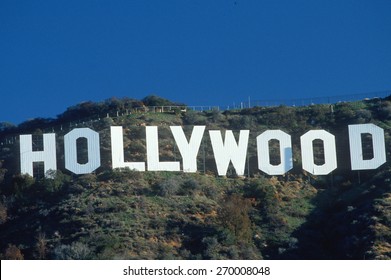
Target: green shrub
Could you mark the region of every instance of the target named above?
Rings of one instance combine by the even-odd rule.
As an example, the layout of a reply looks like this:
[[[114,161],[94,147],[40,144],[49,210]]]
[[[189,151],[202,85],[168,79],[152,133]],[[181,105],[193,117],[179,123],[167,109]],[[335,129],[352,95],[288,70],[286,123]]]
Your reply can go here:
[[[50,170],[46,172],[46,176],[39,181],[39,183],[43,186],[46,191],[51,192],[56,192],[58,191],[67,184],[71,181],[71,177],[63,173],[59,170],[53,171],[55,170]]]
[[[166,179],[161,182],[157,184],[156,189],[158,195],[165,197],[169,197],[178,194],[179,191],[181,187],[181,180],[178,178],[180,177],[171,177],[167,179]]]
[[[29,175],[27,174],[17,174],[19,175],[14,175],[12,180],[13,192],[17,195],[19,196],[31,189],[31,188],[35,183],[35,179]]]
[[[85,260],[90,258],[91,251],[87,245],[83,243],[79,242],[74,242],[73,244],[67,245],[62,244],[57,246],[54,250],[54,258],[58,260]]]

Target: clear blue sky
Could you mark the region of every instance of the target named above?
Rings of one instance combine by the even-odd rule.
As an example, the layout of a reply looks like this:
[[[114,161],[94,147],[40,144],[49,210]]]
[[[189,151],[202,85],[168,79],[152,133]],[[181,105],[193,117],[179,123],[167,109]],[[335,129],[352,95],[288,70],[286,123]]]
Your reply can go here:
[[[34,117],[55,117],[68,107],[87,100],[101,101],[113,96],[141,98],[150,94],[154,94],[191,105],[227,105],[250,99],[278,99],[351,94],[391,89],[391,0],[385,0],[310,0],[149,0],[93,0],[40,1],[36,0],[1,0],[0,5],[0,121],[8,121],[16,124]]]

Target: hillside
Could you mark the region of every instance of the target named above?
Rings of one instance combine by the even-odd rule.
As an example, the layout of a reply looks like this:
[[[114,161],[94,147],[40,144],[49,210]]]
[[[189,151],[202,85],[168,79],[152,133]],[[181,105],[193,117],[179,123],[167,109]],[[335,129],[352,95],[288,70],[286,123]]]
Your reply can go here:
[[[391,98],[298,107],[257,107],[238,110],[220,111],[216,109],[197,111],[155,96],[143,100],[127,99],[111,99],[101,103],[86,102],[70,108],[55,119],[38,119],[27,121],[17,126],[2,124],[0,128],[0,250],[2,259],[323,259],[391,259],[391,163]],[[123,126],[125,161],[146,162],[146,126],[159,126],[159,148],[161,161],[181,161],[181,155],[170,130],[169,126],[181,126],[188,136],[196,125],[205,125],[206,129],[197,158],[197,173],[158,171],[140,172],[128,169],[112,169],[110,126]],[[351,170],[348,133],[348,125],[372,123],[384,129],[387,162],[374,170]],[[66,170],[64,163],[64,136],[73,129],[87,127],[99,133],[101,146],[101,166],[91,174],[76,175]],[[300,137],[308,131],[323,129],[335,135],[338,168],[327,175],[313,175],[302,169]],[[288,133],[292,138],[293,169],[283,175],[269,175],[259,170],[256,137],[265,131],[278,129]],[[218,176],[209,130],[232,130],[237,140],[240,130],[250,130],[245,170],[243,176],[238,176],[231,162],[225,176]],[[34,164],[35,177],[20,174],[19,134],[32,134],[38,150],[42,148],[42,133],[56,133],[58,170],[45,178],[42,164]],[[279,165],[278,142],[270,141],[270,163]],[[78,140],[78,161],[87,162],[87,144]],[[314,147],[315,162],[321,165],[324,160],[322,145],[317,142]],[[371,156],[371,141],[363,139],[363,151]]]

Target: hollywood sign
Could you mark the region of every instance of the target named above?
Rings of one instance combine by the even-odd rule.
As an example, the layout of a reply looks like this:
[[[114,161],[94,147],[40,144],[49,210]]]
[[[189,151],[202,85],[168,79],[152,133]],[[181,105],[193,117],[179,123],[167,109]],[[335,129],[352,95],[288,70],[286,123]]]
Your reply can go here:
[[[351,166],[351,170],[364,170],[375,169],[386,162],[386,156],[384,130],[373,124],[348,125]],[[64,136],[64,148],[65,168],[76,174],[86,174],[91,173],[101,166],[100,145],[99,133],[89,128],[75,128]],[[179,161],[160,161],[159,150],[158,126],[146,126],[146,162],[126,162],[124,158],[123,131],[122,126],[110,126],[111,140],[112,168],[127,168],[138,171],[181,171],[181,165]],[[282,175],[293,168],[292,144],[290,135],[280,130],[268,130],[256,136],[258,169],[269,175]],[[313,175],[326,175],[337,168],[337,158],[335,136],[324,130],[311,130],[300,137],[302,164],[302,168]],[[240,130],[238,142],[231,130],[226,130],[224,140],[220,130],[208,130],[218,174],[222,176],[226,175],[230,162],[238,175],[244,175],[246,161],[250,130]],[[56,133],[43,134],[43,150],[33,152],[32,135],[20,135],[20,155],[21,173],[33,176],[33,162],[44,162],[45,173],[50,170],[57,170],[56,147]],[[182,172],[197,172],[197,158],[202,140],[205,132],[205,126],[194,126],[188,141],[182,126],[169,126],[182,158]],[[370,134],[372,138],[373,157],[365,160],[363,156],[361,134]],[[87,141],[87,147],[88,163],[79,163],[77,157],[77,141],[77,140],[84,137]],[[320,165],[316,164],[314,159],[313,142],[318,139],[323,140],[324,156],[324,163]],[[280,163],[276,165],[270,162],[270,140],[277,140],[279,144]]]

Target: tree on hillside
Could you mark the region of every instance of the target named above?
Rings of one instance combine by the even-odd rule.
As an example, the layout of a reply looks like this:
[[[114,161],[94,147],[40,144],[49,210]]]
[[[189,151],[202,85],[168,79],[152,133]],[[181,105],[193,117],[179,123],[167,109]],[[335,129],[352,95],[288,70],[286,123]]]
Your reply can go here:
[[[249,200],[244,198],[237,194],[232,194],[234,195],[227,196],[223,203],[219,212],[219,216],[223,227],[230,230],[238,241],[249,242],[251,238],[251,222],[249,216],[249,212],[251,208],[251,204]]]
[[[145,106],[182,106],[183,104],[176,103],[164,98],[154,95],[150,95],[141,100]]]
[[[15,125],[9,122],[0,122],[0,132],[6,131],[8,130],[16,127]]]

